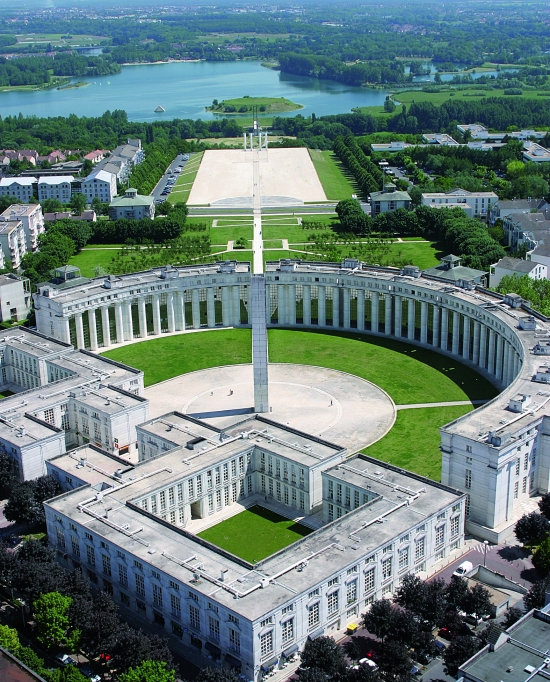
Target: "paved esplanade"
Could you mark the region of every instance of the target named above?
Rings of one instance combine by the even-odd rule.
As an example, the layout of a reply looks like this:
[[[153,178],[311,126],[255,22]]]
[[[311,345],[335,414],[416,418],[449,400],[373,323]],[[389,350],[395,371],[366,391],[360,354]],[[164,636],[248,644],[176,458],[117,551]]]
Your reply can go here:
[[[268,377],[267,313],[266,308],[266,288],[263,264],[263,243],[261,209],[260,165],[260,156],[262,152],[262,133],[258,129],[258,148],[253,147],[254,137],[251,133],[251,150],[247,153],[245,144],[244,154],[251,154],[253,165],[253,219],[254,223],[253,244],[253,273],[251,277],[250,296],[250,318],[252,329],[252,351],[254,394],[254,411],[258,413],[267,412],[269,408]],[[265,156],[267,162],[267,134],[265,140]],[[256,122],[254,126],[256,133]]]

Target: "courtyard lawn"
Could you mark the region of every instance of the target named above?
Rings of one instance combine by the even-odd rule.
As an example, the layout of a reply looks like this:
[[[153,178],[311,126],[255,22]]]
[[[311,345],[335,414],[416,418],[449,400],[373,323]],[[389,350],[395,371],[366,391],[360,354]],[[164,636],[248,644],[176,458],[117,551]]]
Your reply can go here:
[[[166,200],[172,203],[187,202],[195,179],[199,169],[204,151],[196,154],[192,154],[189,159],[182,172],[178,176],[172,192],[168,196]]]
[[[394,340],[381,337],[364,336],[356,333],[277,330],[273,329],[268,332],[270,361],[322,366],[346,372],[371,381],[386,391],[397,404],[407,404],[456,401],[493,398],[497,393],[496,389],[483,377],[456,360],[437,353]]]
[[[82,277],[94,277],[94,267],[100,266],[110,273],[111,260],[120,252],[114,249],[98,249],[85,249],[69,259],[69,264],[80,268]]]
[[[312,532],[309,528],[256,505],[198,534],[198,536],[235,555],[251,563],[255,563],[284,548]]]
[[[344,173],[340,163],[331,151],[318,151],[310,150],[310,156],[326,196],[330,200],[336,200],[349,199],[357,191],[348,178]]]
[[[135,368],[143,370],[145,374],[144,381],[146,386],[160,382],[188,372],[219,366],[246,363],[251,363],[251,331],[247,329],[223,329],[215,331],[194,333],[155,339],[118,348],[103,353],[104,356]]]
[[[471,411],[474,407],[468,406],[455,406],[398,410],[395,424],[388,434],[380,440],[362,451],[369,456],[427,477],[437,481],[441,479],[440,433],[439,427]]]

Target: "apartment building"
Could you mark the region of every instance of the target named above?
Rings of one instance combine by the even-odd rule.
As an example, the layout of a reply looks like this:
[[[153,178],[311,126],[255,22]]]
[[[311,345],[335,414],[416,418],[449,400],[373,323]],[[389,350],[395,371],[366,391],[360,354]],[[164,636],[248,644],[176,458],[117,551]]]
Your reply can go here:
[[[45,228],[44,218],[40,204],[14,204],[6,209],[0,216],[0,223],[12,221],[21,221],[25,235],[26,247],[27,252],[35,251],[38,247],[38,236],[44,232]]]

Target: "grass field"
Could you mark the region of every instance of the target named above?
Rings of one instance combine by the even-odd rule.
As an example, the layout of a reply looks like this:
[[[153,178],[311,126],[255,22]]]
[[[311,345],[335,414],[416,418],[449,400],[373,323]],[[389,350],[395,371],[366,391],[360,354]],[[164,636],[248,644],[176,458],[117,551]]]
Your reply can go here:
[[[498,89],[484,90],[481,88],[476,88],[475,85],[469,88],[463,90],[453,89],[444,89],[440,92],[433,93],[416,90],[401,91],[394,94],[392,99],[408,106],[413,102],[421,103],[428,102],[438,106],[452,98],[455,100],[464,99],[470,101],[484,97],[500,97],[535,99],[540,100],[544,95],[539,96],[538,91],[529,91],[523,90],[523,95],[504,95],[504,89]],[[475,94],[479,92],[479,96]],[[544,97],[548,97],[547,93]]]
[[[264,111],[258,113],[269,114],[276,114],[284,112],[296,111],[303,108],[303,105],[291,101],[283,97],[273,98],[275,97],[242,97],[220,101],[218,105],[207,106],[206,109],[215,113],[225,116],[243,115],[244,112],[240,112],[240,108],[247,107],[247,111],[251,112],[253,106],[259,107],[265,107]],[[226,106],[230,106],[234,107],[235,111],[229,112],[224,111]]]
[[[119,251],[112,249],[84,249],[78,254],[70,258],[69,264],[80,268],[82,277],[94,277],[93,269],[97,266],[101,266],[108,272],[111,261]]]
[[[189,160],[185,166],[182,172],[178,177],[172,191],[168,196],[167,199],[170,203],[187,202],[194,181],[198,172],[204,151],[191,155]]]
[[[334,154],[330,151],[318,151],[310,150],[309,153],[326,196],[329,200],[337,200],[348,199],[357,191],[345,175],[340,163],[336,161]]]
[[[440,407],[398,410],[396,421],[391,431],[378,442],[363,450],[365,454],[438,481],[441,477],[441,458],[439,453],[440,439],[439,427],[471,411],[474,407],[466,406],[456,406],[454,407]]]
[[[312,532],[309,528],[256,505],[198,534],[198,536],[214,544],[251,563],[255,563],[280,550]]]

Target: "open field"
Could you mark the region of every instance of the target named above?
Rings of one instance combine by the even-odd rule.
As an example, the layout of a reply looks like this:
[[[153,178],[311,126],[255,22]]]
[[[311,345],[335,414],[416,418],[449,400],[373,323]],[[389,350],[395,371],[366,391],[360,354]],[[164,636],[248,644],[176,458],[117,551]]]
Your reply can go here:
[[[204,151],[191,155],[189,160],[185,166],[183,171],[179,174],[173,189],[166,199],[169,203],[187,202],[194,182],[200,167]]]
[[[341,164],[336,158],[333,152],[329,151],[321,151],[309,150],[310,156],[320,180],[327,198],[331,200],[339,200],[351,198],[351,195],[357,192],[350,180],[346,176]]]
[[[17,43],[19,45],[46,44],[50,43],[54,46],[73,46],[86,47],[94,45],[98,45],[104,42],[110,42],[110,39],[104,36],[85,34],[80,35],[74,34],[49,34],[29,33],[16,35]]]
[[[279,515],[257,505],[201,532],[198,536],[252,563],[257,562],[280,550],[312,532],[309,528]]]
[[[298,110],[303,108],[303,105],[291,101],[283,97],[245,97],[224,100],[215,105],[207,106],[206,109],[216,114],[220,114],[224,116],[242,115],[252,111],[255,106],[265,108],[259,113],[272,114],[276,114]],[[234,111],[226,111],[227,107],[231,107]]]
[[[367,455],[373,457],[438,481],[441,479],[441,458],[439,450],[440,438],[439,427],[471,411],[473,406],[463,406],[436,407],[401,410],[397,411],[397,419],[392,429],[381,440],[362,451]]]
[[[520,97],[539,100],[543,97],[549,98],[548,92],[540,97],[538,91],[527,91],[523,88],[523,95],[504,95],[504,89],[499,89],[483,90],[482,87],[477,87],[474,85],[465,89],[442,89],[441,92],[425,92],[421,90],[414,90],[400,91],[393,94],[393,99],[403,104],[408,105],[414,102],[420,103],[429,102],[437,106],[442,104],[450,99],[465,99],[470,101],[473,99],[481,99],[484,97],[505,97],[516,98]]]
[[[239,150],[206,150],[188,200],[189,205],[206,205],[229,198],[240,197],[251,197],[253,188],[253,165],[251,155]],[[262,195],[267,196],[293,197],[305,202],[326,201],[326,197],[308,152],[304,147],[291,149],[269,149],[269,161],[262,159],[260,163],[260,178]]]
[[[109,273],[109,267],[112,260],[118,252],[118,250],[105,248],[107,249],[85,249],[69,259],[69,264],[80,268],[83,277],[94,277],[94,267],[101,266]]]

